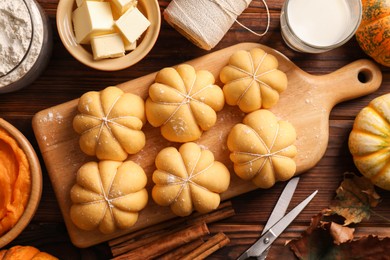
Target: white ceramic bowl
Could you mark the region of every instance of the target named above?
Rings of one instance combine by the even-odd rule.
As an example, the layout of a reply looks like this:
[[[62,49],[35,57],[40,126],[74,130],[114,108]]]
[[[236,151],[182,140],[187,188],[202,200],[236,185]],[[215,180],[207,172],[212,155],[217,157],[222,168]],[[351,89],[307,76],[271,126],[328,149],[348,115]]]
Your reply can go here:
[[[5,120],[0,118],[0,127],[10,134],[17,142],[19,146],[24,152],[28,160],[30,167],[31,181],[31,185],[30,196],[26,207],[23,214],[13,228],[6,233],[0,237],[0,248],[6,245],[16,238],[24,229],[29,223],[33,217],[38,207],[40,201],[42,190],[42,174],[39,160],[36,154],[34,149],[30,143],[24,135],[16,128]]]
[[[159,5],[157,0],[139,0],[137,7],[147,18],[151,22],[149,27],[137,43],[137,48],[124,56],[117,58],[104,59],[96,61],[94,60],[91,52],[83,46],[77,43],[74,35],[72,19],[72,12],[76,7],[75,0],[60,0],[57,9],[56,20],[58,33],[65,48],[69,51],[72,56],[84,64],[95,69],[107,71],[114,71],[127,68],[138,62],[146,56],[155,44],[159,34],[161,22],[161,17]]]

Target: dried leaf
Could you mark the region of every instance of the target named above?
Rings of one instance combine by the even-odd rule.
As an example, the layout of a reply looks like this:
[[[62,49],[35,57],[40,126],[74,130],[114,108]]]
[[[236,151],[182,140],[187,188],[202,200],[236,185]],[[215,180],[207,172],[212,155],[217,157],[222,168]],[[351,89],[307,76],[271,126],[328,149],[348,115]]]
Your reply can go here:
[[[311,224],[298,240],[293,240],[289,243],[290,247],[298,258],[304,260],[320,259],[323,260],[338,260],[351,259],[351,252],[353,252],[353,259],[390,259],[388,255],[390,248],[390,238],[379,239],[378,237],[370,236],[361,238],[357,240],[353,240],[353,229],[348,227],[343,226],[334,222],[323,221],[323,214],[319,214],[312,218]]]
[[[334,222],[331,222],[330,225],[330,233],[334,240],[334,243],[338,245],[342,243],[344,243],[350,241],[354,238],[354,232],[355,230],[356,229],[343,226]]]
[[[374,185],[366,178],[357,176],[353,173],[345,173],[343,181],[336,191],[336,198],[332,202],[328,214],[337,214],[344,217],[345,219],[344,225],[348,225],[352,223],[358,223],[365,219],[369,219],[371,214],[371,208],[377,206],[380,201],[380,197],[375,191]]]
[[[328,231],[324,229],[321,220],[323,215],[321,213],[311,218],[311,223],[307,230],[302,234],[301,238],[297,240],[293,240],[289,243],[290,247],[298,258],[303,260],[308,259],[319,259],[324,253],[329,248],[333,245],[333,240]]]
[[[381,239],[376,236],[370,236],[361,238],[360,239],[340,244],[341,245],[331,247],[326,253],[322,259],[327,260],[338,260],[351,259],[378,260],[389,260],[390,258],[389,254],[390,250],[390,237],[386,237]],[[353,257],[350,255],[353,254]]]

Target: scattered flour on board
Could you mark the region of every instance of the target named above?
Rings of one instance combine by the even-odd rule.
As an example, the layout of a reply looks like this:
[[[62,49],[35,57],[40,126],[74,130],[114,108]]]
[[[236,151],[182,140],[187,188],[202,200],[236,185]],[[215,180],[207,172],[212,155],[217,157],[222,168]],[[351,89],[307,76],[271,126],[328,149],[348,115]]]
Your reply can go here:
[[[49,111],[46,116],[41,119],[40,122],[41,123],[48,123],[55,122],[59,124],[61,124],[63,121],[63,117],[61,113],[60,112],[50,111]]]
[[[64,118],[60,112],[57,112],[50,110],[46,115],[39,120],[39,123],[42,124],[52,124],[50,123],[62,124]],[[40,136],[41,140],[43,140],[46,144],[46,146],[50,146],[51,145],[50,140],[52,140],[54,137],[54,132],[55,128],[51,127],[46,128],[49,130],[48,133]],[[49,134],[50,135],[46,135],[46,134]]]

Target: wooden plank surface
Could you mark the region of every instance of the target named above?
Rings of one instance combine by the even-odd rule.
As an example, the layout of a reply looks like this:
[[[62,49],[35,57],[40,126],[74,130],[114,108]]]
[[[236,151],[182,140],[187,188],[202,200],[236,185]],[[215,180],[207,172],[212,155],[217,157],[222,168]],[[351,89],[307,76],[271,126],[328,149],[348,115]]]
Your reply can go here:
[[[31,224],[13,243],[35,245],[64,259],[109,259],[109,250],[105,243],[83,249],[76,248],[70,241],[56,197],[32,129],[32,118],[37,112],[77,98],[88,90],[100,90],[110,85],[115,85],[153,73],[164,67],[172,66],[210,53],[196,47],[163,21],[160,35],[155,46],[147,57],[133,67],[113,73],[97,71],[86,67],[75,60],[65,49],[59,39],[55,26],[55,16],[58,0],[37,0],[48,14],[53,30],[53,52],[49,65],[45,71],[33,84],[18,92],[0,95],[0,116],[13,124],[29,138],[41,159],[43,168],[43,181],[44,185],[41,203]],[[295,259],[289,248],[284,246],[285,241],[298,237],[309,224],[312,216],[328,206],[335,193],[345,171],[356,171],[347,145],[348,137],[355,115],[374,98],[390,91],[390,69],[380,65],[383,76],[381,87],[372,94],[336,105],[330,113],[328,146],[322,158],[314,167],[303,174],[296,193],[291,203],[292,207],[304,198],[314,189],[319,189],[319,193],[312,202],[298,217],[270,250],[269,259]],[[369,58],[362,52],[354,38],[343,46],[324,54],[305,54],[292,51],[283,42],[280,32],[279,17],[283,0],[277,0],[267,3],[270,9],[271,21],[270,30],[265,37],[260,38],[248,32],[235,24],[213,51],[219,50],[241,42],[255,42],[269,46],[285,55],[300,68],[310,74],[317,75],[328,74],[357,60]],[[256,190],[234,198],[232,202],[237,215],[223,222],[233,224],[256,225],[260,228],[264,225],[283,187],[281,183],[268,190]],[[213,254],[209,259],[223,259],[236,257],[254,242],[256,234],[242,232],[229,245]],[[262,31],[265,27],[267,17],[260,1],[253,1],[249,8],[240,16],[239,21],[258,31]],[[374,214],[370,219],[358,225],[357,231],[360,236],[371,234],[382,236],[389,236],[389,224]],[[377,189],[382,198],[380,205],[374,210],[380,214],[390,218],[390,192]],[[160,8],[164,9],[170,1],[160,0]],[[338,87],[343,88],[345,84],[341,82]]]

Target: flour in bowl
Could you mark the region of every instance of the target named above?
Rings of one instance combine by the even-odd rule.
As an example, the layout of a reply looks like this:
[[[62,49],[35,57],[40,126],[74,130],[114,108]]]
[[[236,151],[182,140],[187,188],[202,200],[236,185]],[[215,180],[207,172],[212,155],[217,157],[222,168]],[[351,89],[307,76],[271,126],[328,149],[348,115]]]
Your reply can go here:
[[[7,1],[1,0],[0,5],[0,93],[5,93],[18,90],[29,85],[42,73],[49,61],[52,48],[51,32],[47,17],[43,10],[35,0],[17,0]]]
[[[11,1],[4,1],[0,2],[0,28],[3,28],[0,31],[0,76],[4,76],[13,70],[24,58],[30,46],[32,35],[32,24],[30,14],[28,8],[23,0],[15,0]]]

